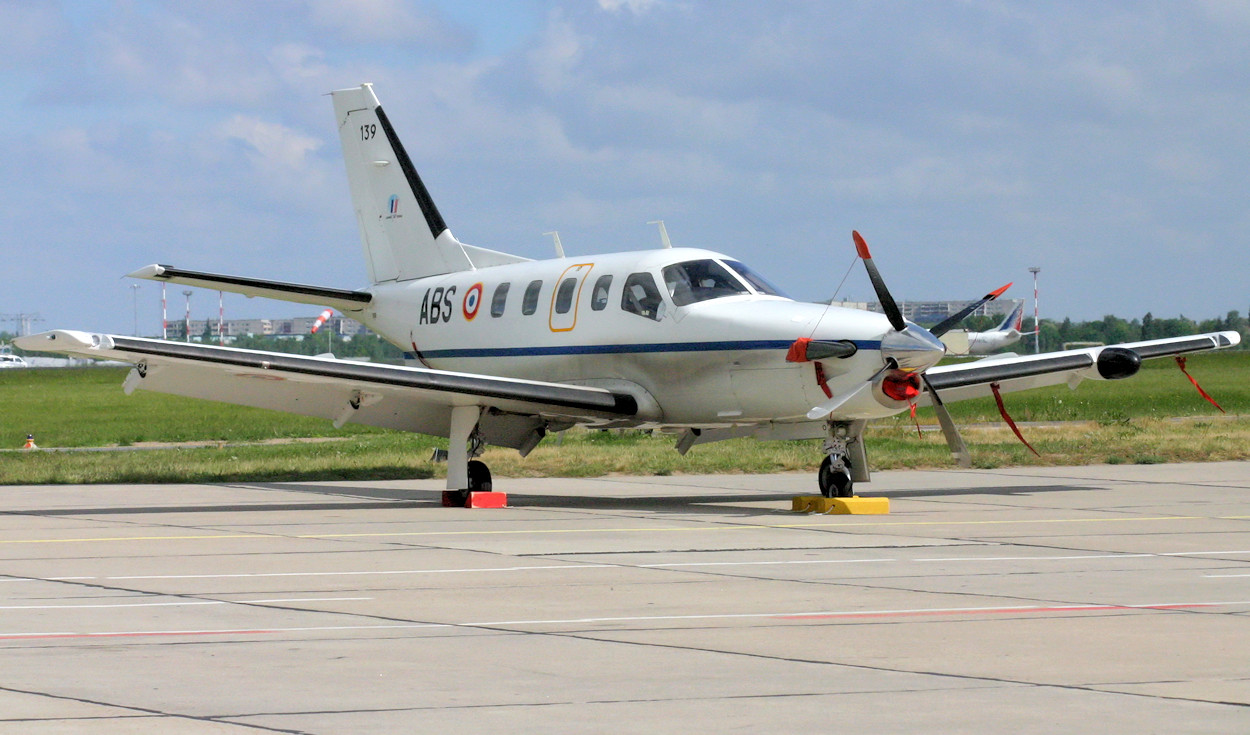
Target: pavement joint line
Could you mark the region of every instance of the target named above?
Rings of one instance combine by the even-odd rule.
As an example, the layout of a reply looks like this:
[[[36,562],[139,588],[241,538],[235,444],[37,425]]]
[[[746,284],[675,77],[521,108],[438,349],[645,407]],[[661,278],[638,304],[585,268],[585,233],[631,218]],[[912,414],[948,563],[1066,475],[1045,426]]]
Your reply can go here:
[[[1077,523],[1106,523],[1210,520],[1248,520],[1250,515],[1228,516],[1166,516],[1107,518],[1074,518],[948,521],[888,521],[721,525],[664,527],[536,529],[385,532],[375,532],[285,535],[260,533],[171,536],[146,536],[49,539],[0,539],[0,545],[143,541],[229,540],[234,539],[302,539],[307,540],[357,538],[417,537],[623,533],[699,532],[787,529],[861,528],[933,526],[974,526]]]

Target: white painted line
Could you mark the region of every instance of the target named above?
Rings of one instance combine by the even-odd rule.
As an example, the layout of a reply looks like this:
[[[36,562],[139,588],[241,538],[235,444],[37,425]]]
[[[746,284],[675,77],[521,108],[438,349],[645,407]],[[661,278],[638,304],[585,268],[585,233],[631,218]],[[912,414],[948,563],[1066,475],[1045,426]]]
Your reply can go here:
[[[49,610],[133,608],[148,607],[174,607],[243,604],[288,603],[301,602],[340,601],[361,601],[374,599],[369,597],[328,597],[326,598],[295,598],[244,600],[188,600],[169,602],[122,603],[114,604],[82,604],[60,605],[26,605],[0,606],[0,610]]]
[[[1170,612],[1191,609],[1250,606],[1250,600],[1236,601],[1183,602],[1128,604],[1041,605],[860,610],[829,610],[817,611],[599,617],[446,623],[422,623],[340,626],[312,626],[269,628],[210,629],[56,633],[0,633],[0,641],[43,638],[85,638],[212,635],[263,635],[320,632],[362,632],[466,627],[471,628],[510,626],[517,627],[533,627],[555,625],[616,623],[653,623],[669,621],[730,620],[769,619],[798,622],[814,620],[1001,614],[1031,614],[1099,612]]]
[[[138,580],[207,579],[290,577],[331,576],[357,576],[443,574],[495,573],[543,570],[569,570],[576,571],[601,568],[618,568],[618,565],[604,564],[571,564],[567,565],[521,566],[495,568],[472,568],[393,570],[314,572],[242,573],[218,574],[177,575],[114,576],[98,578],[109,581]]]
[[[816,564],[836,564],[894,562],[899,560],[888,558],[870,558],[866,559],[850,559],[840,560],[836,559],[802,560],[753,561],[731,562],[703,562],[669,563],[630,565],[638,568],[673,568],[696,567],[741,566],[793,565]]]
[[[1156,554],[1103,554],[1044,556],[1017,556],[995,557],[962,557],[926,558],[916,559],[917,562],[986,562],[1009,561],[1049,561],[1072,560],[1099,559],[1147,558],[1161,556]]]
[[[555,565],[514,566],[489,568],[464,568],[385,570],[326,571],[253,573],[193,574],[49,577],[46,581],[125,581],[148,580],[274,578],[357,576],[387,576],[525,572],[534,571],[579,571],[628,568],[649,569],[670,569],[710,567],[807,565],[826,564],[925,563],[1007,562],[1022,561],[1055,561],[1203,556],[1222,555],[1248,555],[1250,550],[1222,550],[1176,552],[1134,553],[1072,554],[1047,556],[951,557],[933,557],[910,560],[893,558],[821,559],[697,562],[683,562],[644,564],[572,563]],[[42,581],[37,579],[7,579],[0,582],[27,582]]]
[[[1214,574],[1202,575],[1206,578],[1239,578],[1250,577],[1250,573],[1245,574]]]

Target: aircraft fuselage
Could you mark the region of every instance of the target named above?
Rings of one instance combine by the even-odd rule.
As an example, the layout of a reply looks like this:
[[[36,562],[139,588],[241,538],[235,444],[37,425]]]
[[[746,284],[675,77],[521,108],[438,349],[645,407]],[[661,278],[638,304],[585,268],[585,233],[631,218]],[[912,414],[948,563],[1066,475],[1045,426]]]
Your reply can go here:
[[[437,369],[623,389],[640,396],[644,419],[659,425],[720,426],[759,421],[802,421],[810,407],[828,399],[826,388],[835,395],[853,390],[883,365],[879,342],[891,326],[882,314],[790,300],[738,274],[736,259],[712,251],[681,248],[524,262],[374,286],[375,304],[360,318],[425,365]],[[853,343],[858,351],[848,357],[795,363],[786,361],[787,349],[799,338]],[[861,419],[889,415],[907,406],[877,394],[841,410],[840,415]],[[721,273],[720,289],[692,295],[685,275],[711,270]],[[737,281],[725,288],[724,273]]]

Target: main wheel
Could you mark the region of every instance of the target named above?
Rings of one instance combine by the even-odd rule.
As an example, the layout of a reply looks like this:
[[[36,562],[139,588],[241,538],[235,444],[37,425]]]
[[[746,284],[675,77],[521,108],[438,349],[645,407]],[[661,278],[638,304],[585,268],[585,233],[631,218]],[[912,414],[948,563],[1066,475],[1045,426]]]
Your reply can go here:
[[[829,498],[840,497],[853,497],[853,481],[846,470],[835,470],[832,465],[832,456],[826,456],[821,465],[818,474],[818,482],[822,495]]]
[[[469,485],[468,492],[490,492],[492,489],[492,479],[490,471],[487,465],[483,462],[479,460],[470,460],[467,467],[468,481]]]

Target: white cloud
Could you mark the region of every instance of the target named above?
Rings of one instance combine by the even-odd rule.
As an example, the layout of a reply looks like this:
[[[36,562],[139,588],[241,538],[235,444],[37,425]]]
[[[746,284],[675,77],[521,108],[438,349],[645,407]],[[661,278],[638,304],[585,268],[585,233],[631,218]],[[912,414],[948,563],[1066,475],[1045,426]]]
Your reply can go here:
[[[309,156],[323,145],[322,140],[300,133],[280,124],[268,122],[245,115],[235,115],[221,125],[218,130],[224,138],[245,142],[265,166],[277,166],[296,172],[304,171],[307,167]]]
[[[343,39],[361,43],[376,42],[392,43],[431,44],[441,47],[462,46],[465,42],[465,34],[433,11],[421,12],[410,3],[399,0],[310,0],[309,8],[313,24]]]
[[[574,86],[577,81],[576,70],[582,60],[588,40],[579,34],[571,23],[557,13],[553,15],[543,33],[538,46],[528,53],[528,60],[536,82],[543,91],[549,94],[554,94]]]
[[[598,0],[598,5],[600,9],[612,13],[617,13],[626,11],[639,15],[647,12],[656,7],[661,5],[660,0]]]

